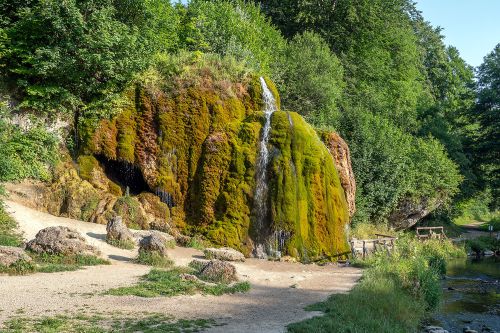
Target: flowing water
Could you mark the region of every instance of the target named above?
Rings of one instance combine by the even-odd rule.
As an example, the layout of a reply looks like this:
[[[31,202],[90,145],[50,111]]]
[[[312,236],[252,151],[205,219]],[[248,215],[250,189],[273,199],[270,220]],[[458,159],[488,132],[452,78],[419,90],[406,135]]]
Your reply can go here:
[[[500,331],[500,259],[494,257],[477,259],[459,259],[448,262],[446,278],[443,283],[444,293],[444,302],[441,310],[435,317],[439,324],[451,332],[462,332],[462,329],[468,326],[480,332],[488,329]]]
[[[263,96],[262,96],[264,105],[263,110],[265,117],[265,123],[263,128],[258,159],[256,169],[256,188],[254,198],[255,205],[254,205],[256,224],[256,231],[259,236],[267,234],[267,230],[265,228],[269,213],[268,200],[268,182],[267,169],[269,161],[269,153],[268,144],[271,127],[271,119],[272,115],[277,109],[276,101],[272,93],[267,86],[265,81],[261,76],[260,80],[263,90]],[[257,245],[257,252],[262,253],[265,246],[260,238]]]

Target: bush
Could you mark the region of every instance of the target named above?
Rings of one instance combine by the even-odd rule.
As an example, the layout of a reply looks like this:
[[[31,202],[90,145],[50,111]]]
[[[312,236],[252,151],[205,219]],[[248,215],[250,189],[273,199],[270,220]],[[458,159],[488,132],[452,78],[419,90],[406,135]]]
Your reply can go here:
[[[46,181],[51,179],[50,167],[54,166],[58,159],[57,144],[57,138],[44,128],[44,124],[35,122],[35,125],[26,130],[22,130],[19,126],[15,125],[9,124],[6,110],[0,111],[0,157],[0,182],[5,181],[16,181],[28,178],[37,179]]]
[[[22,243],[22,239],[20,235],[16,231],[17,224],[14,219],[10,216],[6,212],[3,204],[0,199],[0,245],[7,246],[20,246]]]

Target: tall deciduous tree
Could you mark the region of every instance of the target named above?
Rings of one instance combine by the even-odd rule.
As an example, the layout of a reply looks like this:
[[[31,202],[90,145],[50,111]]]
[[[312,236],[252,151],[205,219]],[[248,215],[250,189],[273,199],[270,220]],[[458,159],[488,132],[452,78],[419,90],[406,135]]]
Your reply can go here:
[[[476,140],[476,153],[477,160],[480,164],[486,180],[486,185],[491,188],[495,199],[494,206],[500,207],[500,44],[498,44],[491,53],[484,58],[483,64],[479,67],[477,72],[478,84],[478,93],[477,104],[473,114],[478,119],[480,126]]]

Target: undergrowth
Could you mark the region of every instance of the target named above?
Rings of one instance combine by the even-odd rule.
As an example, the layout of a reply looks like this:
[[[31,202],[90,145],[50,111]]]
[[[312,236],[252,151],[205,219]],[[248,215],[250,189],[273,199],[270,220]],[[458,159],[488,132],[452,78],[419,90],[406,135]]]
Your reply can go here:
[[[194,269],[186,267],[177,267],[169,270],[152,269],[149,273],[142,277],[141,281],[136,285],[128,287],[122,287],[109,290],[106,294],[118,296],[133,295],[141,297],[151,297],[164,296],[169,297],[179,295],[190,295],[198,293],[218,296],[219,295],[236,293],[241,292],[247,292],[250,288],[249,282],[242,282],[231,285],[220,283],[210,283],[210,284],[195,280],[187,280],[182,278],[182,274],[194,274]]]
[[[425,242],[419,242],[411,235],[400,235],[393,252],[389,255],[384,251],[380,251],[367,258],[356,263],[365,267],[363,277],[350,293],[331,296],[327,301],[310,306],[307,310],[324,311],[325,315],[289,325],[288,332],[399,332],[404,333],[417,331],[418,326],[429,311],[436,309],[440,303],[441,297],[441,291],[440,280],[446,269],[446,259],[466,256],[463,248],[457,247],[449,241],[430,240]]]

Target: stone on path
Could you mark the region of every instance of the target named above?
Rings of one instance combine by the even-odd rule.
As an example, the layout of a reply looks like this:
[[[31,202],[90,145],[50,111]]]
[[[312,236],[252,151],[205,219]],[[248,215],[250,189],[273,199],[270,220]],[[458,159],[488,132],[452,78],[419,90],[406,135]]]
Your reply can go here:
[[[207,248],[204,250],[204,254],[207,259],[216,259],[224,261],[245,261],[245,256],[240,252],[231,248],[225,247],[221,248]]]
[[[123,222],[121,216],[115,216],[107,223],[106,228],[107,233],[106,240],[113,240],[129,242],[128,241],[135,243],[135,239],[134,239],[133,235],[127,227]]]
[[[238,280],[235,266],[227,262],[218,260],[211,260],[206,263],[199,273],[199,277],[203,280],[212,282],[229,283],[234,282]]]
[[[162,256],[167,257],[167,250],[166,239],[159,233],[151,233],[150,235],[142,238],[139,243],[139,252],[156,252]]]
[[[21,261],[30,262],[32,261],[32,258],[28,255],[25,252],[22,248],[6,246],[0,246],[0,266],[8,267],[16,263]]]
[[[81,236],[79,232],[72,228],[60,226],[53,226],[41,230],[36,234],[35,238],[27,243],[26,248],[36,253],[60,254],[64,255],[79,254],[87,254],[94,255],[100,252],[94,247],[86,243],[85,238]]]

